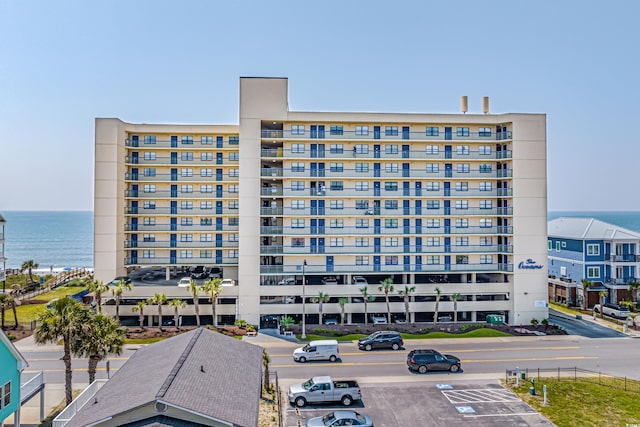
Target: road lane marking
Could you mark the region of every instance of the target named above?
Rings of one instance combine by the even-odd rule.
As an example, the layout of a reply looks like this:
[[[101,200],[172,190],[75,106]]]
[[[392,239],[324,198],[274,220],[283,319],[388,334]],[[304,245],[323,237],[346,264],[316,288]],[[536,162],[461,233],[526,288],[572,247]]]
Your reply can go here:
[[[523,351],[555,350],[580,350],[581,346],[556,346],[552,347],[528,347],[506,348],[480,349],[441,349],[439,353],[463,353],[486,352]],[[401,353],[403,351],[396,351],[392,350],[386,351],[375,351],[367,352],[363,351],[355,352],[342,352],[339,354],[346,356],[368,355]],[[288,353],[283,354],[270,354],[271,357],[293,357]]]

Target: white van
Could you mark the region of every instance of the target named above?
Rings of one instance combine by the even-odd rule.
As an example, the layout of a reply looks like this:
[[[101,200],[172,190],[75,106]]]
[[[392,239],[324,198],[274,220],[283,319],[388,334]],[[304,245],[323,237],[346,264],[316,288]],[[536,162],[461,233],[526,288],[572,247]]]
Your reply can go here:
[[[303,363],[307,361],[318,360],[327,360],[334,362],[340,357],[339,352],[338,344],[337,340],[319,340],[315,341],[311,341],[303,347],[298,348],[294,350],[293,357],[294,361]]]

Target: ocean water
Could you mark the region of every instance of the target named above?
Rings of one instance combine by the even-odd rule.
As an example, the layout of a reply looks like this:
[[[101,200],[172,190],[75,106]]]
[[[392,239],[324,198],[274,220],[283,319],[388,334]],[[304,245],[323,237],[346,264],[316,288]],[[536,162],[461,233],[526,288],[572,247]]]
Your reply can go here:
[[[43,268],[83,267],[88,268],[93,268],[93,213],[89,211],[2,211],[1,213],[7,221],[5,229],[5,255],[7,259],[7,268],[19,268],[24,261],[32,259]],[[638,232],[640,232],[640,212],[606,211],[573,211],[569,212],[551,211],[548,215],[549,220],[562,216],[579,217],[591,217]]]
[[[7,260],[7,268],[19,268],[25,260],[33,260],[39,264],[39,268],[50,268],[80,267],[93,268],[93,212],[89,211],[3,211],[0,212],[7,222],[5,226],[5,256]]]

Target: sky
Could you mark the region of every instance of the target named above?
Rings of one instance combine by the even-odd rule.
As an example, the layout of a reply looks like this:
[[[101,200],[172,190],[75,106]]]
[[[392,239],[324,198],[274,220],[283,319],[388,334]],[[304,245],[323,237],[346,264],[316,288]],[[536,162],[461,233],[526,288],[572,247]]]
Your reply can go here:
[[[289,109],[299,111],[365,111],[409,113],[459,113],[461,95],[469,96],[469,113],[481,113],[481,97],[489,96],[491,113],[547,113],[548,207],[550,211],[596,210],[609,211],[640,210],[640,199],[635,192],[640,151],[635,128],[640,116],[639,91],[640,1],[543,0],[353,1],[338,0],[308,1],[121,0],[65,1],[0,0],[0,210],[93,210],[94,118],[114,116],[131,123],[171,123],[238,124],[239,76],[289,77]]]

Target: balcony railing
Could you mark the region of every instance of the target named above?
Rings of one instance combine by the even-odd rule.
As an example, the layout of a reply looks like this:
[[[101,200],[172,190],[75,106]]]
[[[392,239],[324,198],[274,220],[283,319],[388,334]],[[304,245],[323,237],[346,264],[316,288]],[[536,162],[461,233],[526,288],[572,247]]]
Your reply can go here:
[[[319,178],[326,177],[346,179],[370,179],[379,178],[390,179],[413,178],[425,178],[440,179],[447,178],[464,179],[468,178],[489,179],[493,179],[511,177],[512,173],[511,169],[491,170],[480,170],[480,169],[461,171],[456,170],[448,171],[443,169],[433,172],[422,169],[373,170],[361,171],[352,168],[326,169],[308,169],[304,170],[285,168],[262,168],[260,174],[264,177],[305,178],[303,177]]]
[[[370,125],[367,133],[345,130],[331,132],[328,128],[324,131],[313,132],[308,130],[293,132],[290,130],[262,130],[261,133],[262,138],[269,139],[295,139],[328,140],[356,140],[407,141],[411,140],[416,141],[494,141],[508,140],[512,139],[512,132],[466,132],[460,135],[455,128],[452,132],[439,132],[435,135],[427,135],[426,131],[402,132],[396,131],[389,135],[384,128],[377,132]]]
[[[155,199],[162,198],[197,199],[204,199],[209,200],[213,198],[219,199],[220,198],[233,199],[239,199],[239,192],[231,191],[217,191],[214,187],[213,191],[207,192],[202,192],[194,186],[191,192],[181,192],[179,188],[177,191],[166,190],[144,191],[143,189],[135,190],[125,190],[125,198],[151,198]]]
[[[200,166],[208,166],[213,167],[228,166],[237,167],[238,160],[236,159],[226,157],[220,163],[215,159],[207,159],[205,160],[198,156],[195,156],[191,159],[174,158],[165,156],[159,156],[152,158],[137,157],[131,156],[125,156],[125,164],[130,165],[156,165],[169,166],[174,165],[191,166],[195,165]]]
[[[126,266],[156,266],[175,265],[179,266],[190,265],[215,265],[238,266],[238,258],[220,257],[201,257],[197,256],[187,257],[180,257],[180,253],[178,251],[177,257],[173,259],[168,256],[160,256],[152,258],[145,258],[138,256],[137,258],[125,257],[124,262]]]
[[[617,255],[605,254],[605,259],[609,259],[609,262],[618,262],[616,263],[625,262],[629,262],[631,263],[640,262],[640,255],[631,254],[621,255]]]
[[[320,196],[330,198],[356,197],[369,199],[374,198],[384,198],[397,199],[401,197],[411,196],[418,197],[458,197],[462,198],[473,197],[483,197],[487,198],[498,197],[510,197],[512,194],[512,188],[496,188],[492,187],[489,189],[471,188],[463,189],[448,189],[440,188],[432,190],[410,188],[404,189],[399,187],[395,188],[391,187],[389,189],[381,188],[381,189],[372,186],[359,188],[351,187],[344,187],[341,189],[332,189],[328,186],[324,191],[311,188],[304,188],[300,190],[294,190],[290,188],[284,188],[282,194],[284,197],[297,198],[315,197]]]
[[[320,227],[309,227],[297,228],[278,226],[262,226],[260,230],[262,235],[280,235],[295,236],[318,235],[331,235],[335,232],[335,236],[352,235],[392,235],[399,236],[408,234],[427,235],[497,235],[502,234],[509,235],[513,233],[513,227],[510,226],[506,227],[502,226],[486,227],[473,226],[467,227],[428,227],[424,226],[420,227],[412,226],[406,227],[402,226],[396,227],[378,227],[372,226],[364,228],[348,226],[340,228]]]
[[[147,143],[143,140],[136,141],[131,139],[125,139],[125,147],[153,149],[156,148],[173,148],[202,150],[223,149],[229,149],[238,150],[239,140],[235,139],[230,139],[227,137],[221,141],[213,140],[213,142],[206,143],[202,143],[202,141],[196,140],[192,141],[189,143],[183,143],[182,140],[174,141],[163,139],[157,139],[152,143]]]
[[[125,240],[125,249],[165,249],[169,250],[194,249],[215,249],[219,248],[232,249],[238,249],[238,242],[226,241],[213,241],[205,242],[197,241],[185,242],[181,241],[159,240],[150,242],[141,240]]]
[[[322,253],[339,255],[352,254],[382,255],[389,254],[467,254],[484,253],[488,254],[497,253],[512,253],[513,249],[512,245],[498,245],[482,246],[478,245],[462,246],[453,245],[449,246],[442,245],[438,246],[412,245],[407,246],[401,245],[391,247],[383,246],[378,247],[371,245],[364,247],[360,246],[358,247],[349,245],[340,247],[322,246]],[[261,245],[261,254],[266,255],[270,254],[291,255],[304,255],[312,253],[310,246],[272,245]],[[320,247],[315,247],[318,254]]]
[[[318,265],[308,265],[305,269],[306,273],[313,274],[343,274],[360,273],[364,274],[395,273],[409,272],[422,273],[445,273],[449,272],[464,273],[482,272],[487,273],[513,272],[513,264],[494,263],[492,264],[399,264],[388,265],[384,264],[380,265],[336,265],[332,266]],[[299,266],[295,265],[270,265],[260,267],[260,274],[300,274]]]
[[[187,208],[175,207],[177,208],[164,207],[148,208],[127,206],[129,207],[125,207],[125,215],[135,215],[154,216],[159,215],[166,216],[170,215],[187,216],[195,216],[232,215],[238,215],[239,211],[238,209],[233,209],[226,207],[218,208],[220,207],[214,207],[206,209],[195,207],[191,209]]]
[[[30,399],[37,393],[44,389],[44,373],[41,371],[25,383],[20,386],[20,392],[21,404],[25,403]]]
[[[372,149],[364,151],[353,152],[348,146],[341,150],[331,150],[329,149],[312,151],[308,150],[303,151],[280,148],[262,148],[260,157],[267,158],[308,159],[320,158],[353,160],[380,159],[388,160],[393,159],[443,160],[454,160],[458,161],[471,160],[479,160],[492,161],[512,158],[512,150],[492,151],[467,151],[463,153],[458,153],[454,151],[448,152],[441,150],[428,152],[425,150],[411,150],[388,153],[383,151],[375,151]]]
[[[107,381],[103,379],[96,379],[65,408],[63,410],[53,421],[52,426],[55,427],[64,427],[80,410],[83,406],[90,402],[98,391]]]
[[[440,217],[447,216],[458,217],[481,216],[485,217],[496,216],[512,216],[512,207],[500,208],[491,208],[487,209],[481,208],[455,209],[457,208],[441,208],[433,209],[409,207],[408,208],[400,207],[396,209],[376,208],[355,208],[347,207],[342,209],[316,208],[295,209],[288,207],[263,207],[259,213],[264,216],[297,216],[317,215],[343,217],[378,216],[391,216],[396,217],[400,215],[418,215],[426,217]]]
[[[158,183],[175,183],[188,182],[192,183],[197,182],[207,183],[208,184],[218,182],[231,183],[240,181],[237,174],[231,175],[228,172],[220,175],[213,173],[208,176],[201,176],[197,171],[190,176],[184,176],[180,173],[176,174],[166,173],[158,173],[152,176],[146,176],[140,173],[125,173],[125,181],[147,182]]]
[[[218,226],[214,224],[204,225],[201,224],[185,225],[157,224],[155,225],[133,224],[125,224],[125,232],[157,232],[170,231],[186,233],[193,232],[234,232],[239,230],[239,226],[235,225],[222,225]]]

